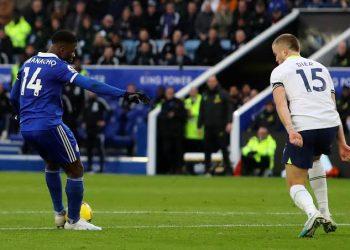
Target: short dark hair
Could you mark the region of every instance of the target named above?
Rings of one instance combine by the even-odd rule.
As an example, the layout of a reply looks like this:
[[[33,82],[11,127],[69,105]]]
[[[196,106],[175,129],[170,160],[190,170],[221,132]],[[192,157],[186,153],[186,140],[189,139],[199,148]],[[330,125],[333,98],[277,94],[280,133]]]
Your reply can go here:
[[[287,46],[290,49],[297,52],[300,52],[300,43],[299,41],[294,35],[286,33],[279,36],[274,40],[273,45],[278,44],[283,44]]]
[[[51,38],[52,42],[52,44],[63,43],[72,44],[77,42],[76,36],[71,32],[67,30],[60,30],[56,32],[55,32]]]

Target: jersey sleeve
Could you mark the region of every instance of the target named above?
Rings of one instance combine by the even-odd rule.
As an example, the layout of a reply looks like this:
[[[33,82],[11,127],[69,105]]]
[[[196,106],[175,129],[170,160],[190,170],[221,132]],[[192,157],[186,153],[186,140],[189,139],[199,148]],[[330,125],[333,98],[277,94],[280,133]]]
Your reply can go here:
[[[270,82],[272,89],[273,90],[280,86],[284,86],[283,81],[282,75],[278,67],[274,69],[271,74],[270,78]]]
[[[61,63],[59,66],[57,70],[57,76],[60,81],[64,83],[72,83],[79,73],[71,66],[65,63]]]
[[[110,95],[116,97],[120,97],[124,95],[125,95],[126,91],[112,86],[95,80],[87,77],[81,76],[83,75],[78,74],[75,78],[74,76],[73,79],[72,83],[84,89],[86,89],[98,94]]]

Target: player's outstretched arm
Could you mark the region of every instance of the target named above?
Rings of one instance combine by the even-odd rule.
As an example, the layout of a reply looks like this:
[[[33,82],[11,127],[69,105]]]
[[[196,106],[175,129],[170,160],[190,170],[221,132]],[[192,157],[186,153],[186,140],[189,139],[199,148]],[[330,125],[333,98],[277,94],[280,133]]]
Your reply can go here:
[[[73,84],[77,84],[76,85],[93,92],[97,94],[112,95],[110,96],[119,97],[123,97],[127,99],[128,101],[137,103],[142,102],[146,104],[150,103],[149,102],[149,99],[145,94],[137,92],[138,93],[129,93],[124,90],[120,89],[104,83],[95,80],[78,74],[73,81]]]
[[[97,94],[101,94],[108,95],[116,97],[123,97],[126,92],[127,91],[112,86],[95,80],[88,77],[83,76],[79,74],[78,74],[73,81],[73,85],[74,84]]]
[[[278,86],[280,87],[276,87],[273,91],[273,97],[276,105],[276,109],[279,117],[281,121],[286,129],[289,135],[289,139],[292,144],[296,146],[302,147],[303,145],[303,141],[302,137],[298,132],[294,130],[292,123],[291,115],[287,104],[286,94],[285,90],[283,86]]]

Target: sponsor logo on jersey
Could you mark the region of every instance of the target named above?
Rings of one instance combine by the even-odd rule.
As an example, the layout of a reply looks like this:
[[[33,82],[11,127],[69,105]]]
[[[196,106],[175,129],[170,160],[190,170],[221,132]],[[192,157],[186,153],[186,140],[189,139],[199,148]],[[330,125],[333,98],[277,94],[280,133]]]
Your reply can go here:
[[[67,65],[68,70],[69,70],[73,73],[78,73],[71,65]]]

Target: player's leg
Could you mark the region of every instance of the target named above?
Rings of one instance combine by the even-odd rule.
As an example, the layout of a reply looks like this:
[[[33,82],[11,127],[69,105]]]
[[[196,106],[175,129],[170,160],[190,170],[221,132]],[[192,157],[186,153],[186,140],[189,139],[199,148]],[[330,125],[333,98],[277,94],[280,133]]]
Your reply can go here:
[[[311,130],[299,132],[303,138],[303,147],[298,147],[288,142],[284,150],[282,161],[286,166],[286,178],[290,193],[291,198],[297,206],[305,212],[308,217],[303,229],[299,236],[300,237],[312,237],[315,231],[324,221],[323,215],[319,212],[314,204],[312,197],[306,188],[305,184],[308,178],[308,169],[312,167],[314,151],[315,131]]]
[[[295,204],[306,213],[309,218],[313,216],[313,214],[317,212],[317,209],[314,204],[312,197],[308,191],[305,187],[305,184],[307,179],[308,173],[306,169],[302,169],[295,166],[291,164],[286,164],[286,178],[288,186],[290,191],[290,195]]]
[[[39,154],[46,162],[45,173],[46,180],[47,186],[49,190],[55,213],[55,223],[57,227],[62,227],[65,222],[65,212],[62,200],[62,187],[60,175],[60,168],[59,164],[54,163],[61,155],[61,150],[58,150],[61,146],[55,134],[55,130],[42,130],[38,131],[22,131],[22,135],[24,138],[26,143],[35,149]]]
[[[67,174],[67,178],[65,190],[67,196],[68,206],[68,222],[72,224],[77,222],[80,218],[80,209],[83,199],[84,190],[83,177],[83,166],[79,159],[74,162],[64,166],[64,170]]]
[[[83,177],[84,169],[82,164],[80,160],[80,156],[79,149],[77,143],[73,134],[68,127],[63,124],[57,127],[58,136],[63,145],[65,154],[61,157],[60,162],[62,162],[62,166],[67,176],[66,188],[65,189],[67,197],[68,203],[68,220],[64,227],[65,229],[80,230],[101,230],[101,228],[95,226],[80,219],[80,210],[83,199],[84,189]]]
[[[311,186],[313,190],[318,204],[318,208],[321,213],[326,217],[330,217],[330,214],[328,204],[328,191],[326,177],[326,172],[320,161],[320,157],[315,157],[312,168],[308,170],[310,186]]]
[[[63,227],[66,221],[65,217],[66,213],[63,203],[62,198],[62,186],[60,174],[60,166],[57,164],[48,161],[46,162],[45,173],[45,177],[47,186],[49,190],[54,209],[55,213],[55,223],[58,228],[59,228]]]
[[[303,229],[299,235],[299,237],[313,237],[316,230],[324,221],[323,217],[314,204],[313,199],[309,192],[305,187],[306,182],[308,173],[306,169],[302,169],[295,166],[291,164],[286,164],[286,168],[287,182],[290,191],[290,195],[295,204],[301,209],[305,212],[308,217],[308,219],[305,224]]]
[[[57,213],[61,213],[64,209],[63,203],[62,200],[62,188],[60,174],[60,169],[59,165],[50,162],[46,162],[45,173],[45,175],[47,186],[49,190],[53,204],[55,212]]]
[[[329,210],[328,199],[328,190],[325,170],[320,161],[320,157],[317,157],[313,163],[313,167],[308,171],[309,175],[310,186],[312,187],[314,194],[316,198],[319,210],[326,220],[323,226],[326,233],[335,232],[337,228],[336,224],[332,218]]]
[[[315,155],[313,163],[313,167],[308,171],[310,184],[313,190],[318,204],[318,208],[326,220],[326,222],[323,226],[326,233],[333,232],[337,229],[337,224],[332,220],[331,214],[329,210],[328,195],[328,190],[326,176],[326,172],[320,161],[320,155],[325,154],[329,155],[331,152],[331,146],[336,136],[337,128],[329,128],[325,129],[318,130],[317,142],[316,144]]]
[[[84,188],[83,179],[83,175],[84,169],[80,159],[78,159],[71,163],[65,164],[63,168],[67,175],[66,192],[68,203],[68,221],[65,223],[64,228],[70,230],[101,230],[101,228],[93,225],[94,224],[89,223],[84,220],[80,219],[80,210],[83,199]]]

